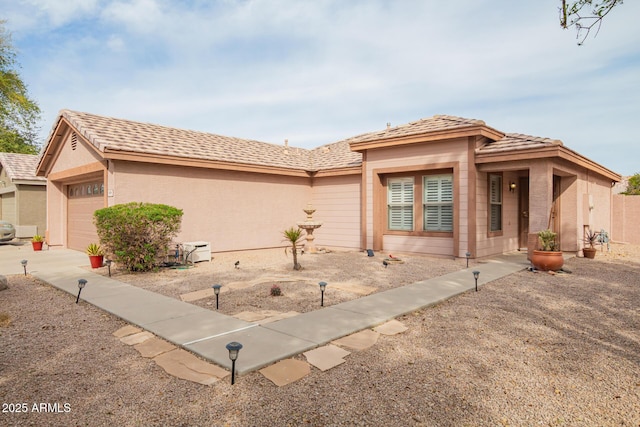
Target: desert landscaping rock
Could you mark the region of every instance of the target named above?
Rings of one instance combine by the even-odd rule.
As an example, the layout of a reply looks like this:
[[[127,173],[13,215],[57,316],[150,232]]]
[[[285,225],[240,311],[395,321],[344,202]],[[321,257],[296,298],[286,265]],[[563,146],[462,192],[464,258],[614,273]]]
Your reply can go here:
[[[352,353],[337,346],[329,344],[331,345],[322,346],[316,349],[305,352],[303,354],[306,358],[308,363],[323,371],[333,368],[345,362],[344,356],[345,357]]]
[[[2,275],[0,275],[0,291],[4,290],[8,288],[8,281],[6,277]]]
[[[380,334],[389,336],[394,335],[405,332],[408,328],[402,323],[394,319],[383,324],[373,328],[374,331],[380,333]]]
[[[380,335],[381,334],[370,329],[366,329],[361,331],[344,337],[333,341],[333,344],[350,348],[354,350],[359,351],[367,349],[372,346],[376,343]]]
[[[133,346],[140,353],[142,357],[149,358],[153,358],[159,355],[170,351],[176,349],[176,347],[164,340],[155,337],[147,339],[147,340]]]
[[[49,426],[72,425],[142,425],[146,426],[219,425],[230,426],[438,426],[639,426],[640,420],[640,341],[638,317],[640,302],[640,246],[613,244],[611,253],[597,251],[596,260],[567,257],[564,265],[574,273],[561,277],[522,271],[483,285],[481,293],[467,292],[437,305],[401,316],[396,319],[409,328],[403,334],[381,337],[373,348],[350,353],[345,362],[327,371],[314,370],[299,380],[280,388],[257,372],[240,376],[233,387],[227,378],[208,386],[174,377],[130,346],[119,343],[112,334],[127,323],[88,304],[73,305],[75,297],[22,274],[8,275],[9,289],[3,292],[1,312],[10,315],[10,325],[0,327],[0,393],[7,402],[67,402],[72,406],[69,413],[0,413],[0,424]],[[318,274],[328,281],[372,283],[379,289],[406,281],[412,283],[442,273],[441,266],[455,261],[424,257],[424,261],[405,258],[406,263],[359,274],[362,259],[347,253],[343,260],[331,260]],[[225,274],[242,276],[238,280],[250,280],[253,274],[245,271],[275,268],[269,258],[250,251],[242,256],[241,270],[234,272],[235,253],[229,263],[214,262],[207,275],[199,276],[205,267],[166,274],[130,275],[145,285],[179,299],[178,295],[203,288]],[[245,308],[298,311],[295,299],[272,308],[267,287],[245,298],[256,298]],[[245,301],[239,296],[227,299],[229,314],[242,312]],[[301,259],[304,274],[315,268],[305,254]],[[308,302],[315,310],[320,297],[316,287]],[[290,256],[281,266],[290,270]],[[377,267],[382,257],[372,257]],[[464,269],[465,259],[456,261]],[[478,263],[471,259],[470,270]],[[392,270],[401,276],[386,275]]]
[[[131,335],[135,334],[143,331],[139,328],[131,325],[127,325],[119,329],[113,333],[113,336],[120,338],[130,335]]]
[[[270,366],[259,370],[262,375],[279,387],[284,386],[301,379],[310,373],[310,365],[303,361],[295,359],[285,359]]]

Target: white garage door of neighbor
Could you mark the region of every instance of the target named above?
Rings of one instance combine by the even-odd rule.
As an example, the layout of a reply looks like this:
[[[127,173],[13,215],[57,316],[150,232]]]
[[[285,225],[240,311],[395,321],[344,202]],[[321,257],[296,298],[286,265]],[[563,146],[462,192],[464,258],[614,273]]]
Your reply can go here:
[[[16,212],[15,197],[15,193],[6,193],[1,196],[1,201],[2,206],[1,207],[2,217],[1,219],[9,222],[15,225],[16,223]]]
[[[99,243],[96,229],[93,220],[93,214],[96,210],[104,207],[104,186],[102,181],[92,181],[68,186],[67,225],[67,247],[75,250],[84,251],[90,243]]]

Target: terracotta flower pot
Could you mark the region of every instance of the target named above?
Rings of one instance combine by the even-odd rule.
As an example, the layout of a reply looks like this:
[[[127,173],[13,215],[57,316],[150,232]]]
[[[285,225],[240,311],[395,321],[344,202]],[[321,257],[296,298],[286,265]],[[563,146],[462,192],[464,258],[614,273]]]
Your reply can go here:
[[[597,251],[595,248],[585,247],[587,248],[583,248],[583,254],[585,258],[594,259]]]
[[[102,255],[93,255],[89,257],[92,269],[93,268],[99,268],[103,266],[103,262],[104,256]]]
[[[545,271],[556,271],[563,267],[564,261],[562,252],[554,251],[555,252],[548,251],[544,251],[534,250],[531,256],[531,262],[534,267],[538,270]]]
[[[43,246],[43,242],[41,241],[39,242],[31,242],[34,251],[41,251]]]

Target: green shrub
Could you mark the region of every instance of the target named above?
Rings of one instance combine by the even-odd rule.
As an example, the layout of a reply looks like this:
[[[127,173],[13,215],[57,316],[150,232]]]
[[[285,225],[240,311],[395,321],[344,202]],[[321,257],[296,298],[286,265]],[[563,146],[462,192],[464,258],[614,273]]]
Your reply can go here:
[[[148,271],[154,269],[160,259],[164,256],[171,241],[180,230],[183,211],[177,208],[161,204],[142,203],[132,202],[132,203],[116,205],[94,211],[94,219],[101,244],[107,253],[113,254],[117,263],[128,271]]]

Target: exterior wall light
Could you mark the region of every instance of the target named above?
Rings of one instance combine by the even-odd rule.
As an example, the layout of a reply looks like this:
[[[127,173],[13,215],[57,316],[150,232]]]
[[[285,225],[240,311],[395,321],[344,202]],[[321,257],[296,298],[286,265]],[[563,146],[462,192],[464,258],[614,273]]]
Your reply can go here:
[[[517,187],[516,183],[515,182],[511,182],[509,186],[510,193],[511,192],[515,192],[515,191]]]
[[[232,386],[235,382],[235,364],[240,350],[243,347],[241,343],[235,342],[231,342],[226,345],[226,347],[229,352],[229,357],[232,362],[231,381]]]

